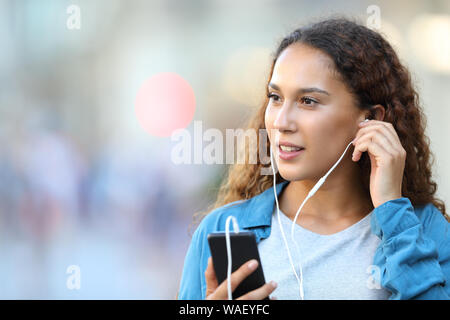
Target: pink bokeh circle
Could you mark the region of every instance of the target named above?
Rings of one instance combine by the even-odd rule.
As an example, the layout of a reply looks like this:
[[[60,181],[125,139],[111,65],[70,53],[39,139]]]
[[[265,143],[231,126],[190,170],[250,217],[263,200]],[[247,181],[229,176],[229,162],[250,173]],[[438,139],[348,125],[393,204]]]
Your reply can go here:
[[[142,84],[137,93],[135,103],[135,111],[138,121],[145,131],[152,135],[160,137],[170,137],[174,130],[182,128],[186,128],[193,118],[195,110],[195,95],[189,83],[176,73],[164,72],[155,75],[148,79]]]

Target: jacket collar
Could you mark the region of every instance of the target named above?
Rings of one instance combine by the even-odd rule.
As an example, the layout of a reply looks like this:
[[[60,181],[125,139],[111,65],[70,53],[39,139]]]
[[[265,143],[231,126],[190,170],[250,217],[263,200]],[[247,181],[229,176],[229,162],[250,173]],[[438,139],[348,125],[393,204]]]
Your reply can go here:
[[[275,201],[273,186],[272,186],[260,194],[250,199],[245,209],[244,210],[244,214],[240,224],[243,228],[252,228],[264,226],[271,226],[271,222],[272,214],[274,209]],[[290,181],[284,181],[276,185],[277,198],[281,192],[284,188]]]

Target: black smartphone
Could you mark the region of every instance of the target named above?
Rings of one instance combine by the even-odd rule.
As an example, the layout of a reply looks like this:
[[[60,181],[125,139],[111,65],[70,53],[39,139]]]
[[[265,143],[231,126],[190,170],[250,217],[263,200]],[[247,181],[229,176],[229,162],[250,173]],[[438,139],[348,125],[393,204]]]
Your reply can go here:
[[[232,273],[235,271],[245,263],[252,259],[256,259],[258,261],[258,265],[257,269],[241,282],[233,292],[233,299],[237,298],[266,284],[254,233],[250,231],[241,231],[238,233],[230,232],[230,242],[232,262]],[[219,284],[226,280],[227,276],[227,271],[228,261],[227,256],[225,232],[220,232],[216,233],[210,233],[207,238],[210,249],[216,276]],[[268,296],[265,300],[269,300]]]

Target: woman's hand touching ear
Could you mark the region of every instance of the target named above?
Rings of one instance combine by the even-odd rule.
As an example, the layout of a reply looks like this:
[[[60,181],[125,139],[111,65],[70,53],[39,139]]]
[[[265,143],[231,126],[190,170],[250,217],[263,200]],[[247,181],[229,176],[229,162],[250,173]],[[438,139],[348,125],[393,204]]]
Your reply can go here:
[[[363,152],[368,152],[371,161],[370,190],[372,201],[375,208],[388,201],[402,197],[402,183],[406,157],[406,152],[402,146],[397,134],[391,123],[375,120],[359,123],[360,128],[353,143],[354,149],[352,160],[359,161]]]

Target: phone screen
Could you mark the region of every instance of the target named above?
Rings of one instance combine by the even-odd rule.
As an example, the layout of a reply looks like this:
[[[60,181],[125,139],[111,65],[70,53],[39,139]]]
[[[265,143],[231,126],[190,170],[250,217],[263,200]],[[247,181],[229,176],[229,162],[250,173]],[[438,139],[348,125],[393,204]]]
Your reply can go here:
[[[233,300],[247,293],[260,287],[265,284],[265,280],[255,237],[254,233],[250,231],[236,233],[230,232],[230,239],[232,263],[232,273],[235,271],[245,263],[252,259],[256,259],[258,262],[258,268],[239,284],[237,288],[232,292]],[[216,275],[219,284],[226,280],[227,276],[227,268],[228,264],[225,233],[223,232],[211,233],[207,236]]]

